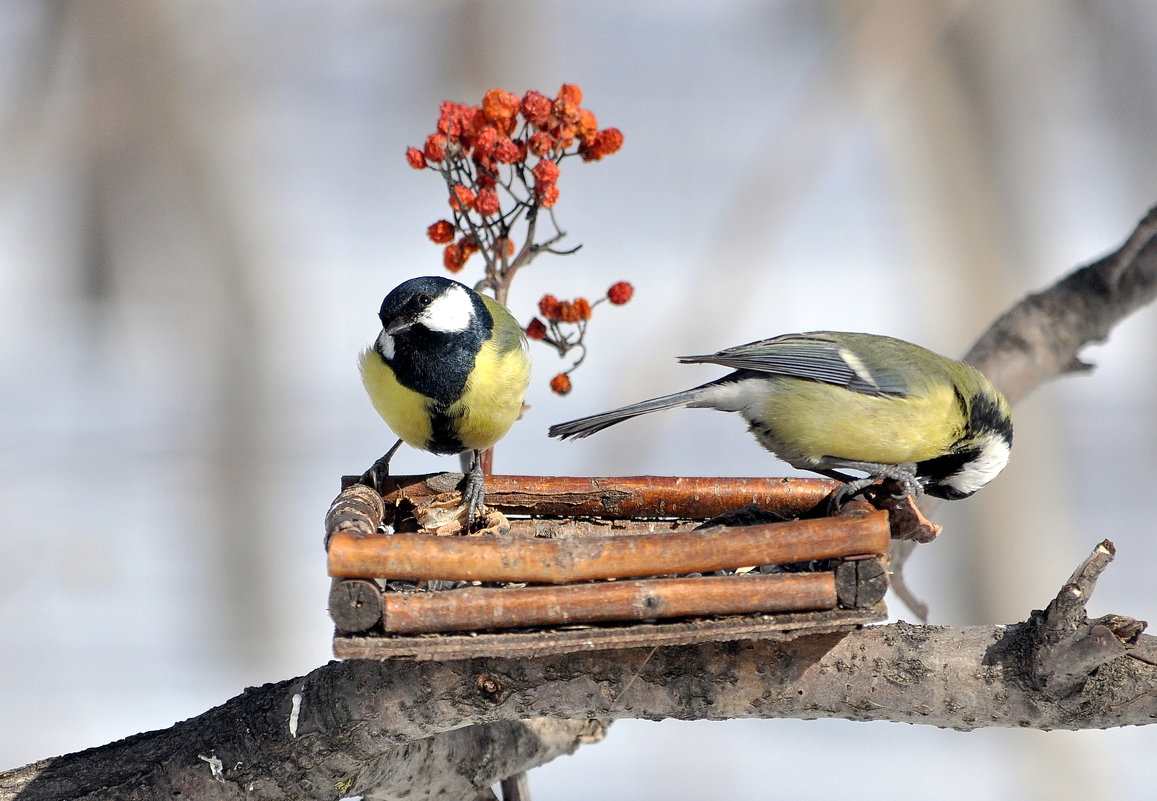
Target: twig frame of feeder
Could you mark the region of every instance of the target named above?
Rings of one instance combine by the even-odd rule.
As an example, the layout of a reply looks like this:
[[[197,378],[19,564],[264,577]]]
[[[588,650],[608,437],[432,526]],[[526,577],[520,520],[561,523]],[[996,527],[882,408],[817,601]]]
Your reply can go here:
[[[580,477],[493,475],[486,477],[486,505],[508,515],[532,515],[566,517],[594,516],[607,519],[651,518],[675,518],[708,519],[753,503],[785,518],[797,517],[816,508],[838,484],[828,479],[798,478],[736,478],[645,476],[621,477]],[[406,502],[416,505],[455,489],[462,476],[456,473],[432,474],[388,477],[383,483],[382,495],[388,505]],[[343,482],[347,487],[357,477],[346,477]]]
[[[550,539],[523,538],[508,535],[442,537],[426,534],[402,533],[376,537],[360,537],[339,531],[330,538],[328,562],[330,576],[339,578],[440,579],[491,582],[565,583],[586,580],[700,573],[758,565],[783,564],[822,559],[886,554],[889,542],[888,513],[875,511],[869,513],[747,526],[659,534]]]

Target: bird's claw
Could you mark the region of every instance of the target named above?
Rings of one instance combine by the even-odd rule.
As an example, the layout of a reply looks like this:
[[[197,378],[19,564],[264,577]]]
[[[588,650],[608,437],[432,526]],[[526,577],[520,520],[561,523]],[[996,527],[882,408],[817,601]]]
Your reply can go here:
[[[484,478],[480,470],[472,470],[463,477],[460,489],[467,510],[466,525],[467,530],[472,528],[480,510],[483,506],[485,493]]]
[[[359,478],[358,483],[362,484],[369,487],[380,494],[385,480],[389,475],[389,467],[388,462],[384,463],[379,459]]]
[[[358,483],[362,484],[381,494],[385,484],[385,480],[390,476],[389,469],[391,459],[403,441],[399,439],[384,455],[377,459],[365,473],[359,478]]]
[[[878,497],[883,496],[895,502],[910,496],[917,499],[922,492],[922,486],[917,478],[908,476],[885,477],[879,485],[880,477],[870,476],[869,477],[843,483],[836,487],[828,496],[826,513],[830,516],[838,513],[844,502],[850,500],[875,488]]]

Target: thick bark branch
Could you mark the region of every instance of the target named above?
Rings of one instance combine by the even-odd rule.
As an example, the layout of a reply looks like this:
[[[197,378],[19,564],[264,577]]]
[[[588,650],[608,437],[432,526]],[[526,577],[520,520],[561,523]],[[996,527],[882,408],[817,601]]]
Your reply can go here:
[[[1157,719],[1157,667],[1141,658],[1104,658],[1061,695],[1044,691],[1037,680],[1042,627],[1033,622],[1011,626],[957,628],[895,624],[779,642],[756,641],[562,655],[532,659],[478,659],[447,663],[361,660],[331,663],[302,678],[251,689],[220,707],[170,729],[0,774],[0,799],[149,799],[177,793],[204,799],[276,799],[352,795],[381,800],[409,791],[411,798],[468,798],[499,779],[573,749],[585,738],[597,738],[603,725],[565,719],[633,717],[650,719],[825,718],[904,721],[967,730],[987,726],[1078,729],[1148,724]],[[1155,638],[1139,635],[1121,643],[1121,652],[1152,653]]]
[[[377,698],[380,691],[362,683],[377,681],[371,674],[345,668],[363,662],[332,663],[301,678],[251,689],[215,709],[165,730],[137,735],[115,743],[0,773],[0,801],[154,801],[159,798],[192,798],[207,801],[363,797],[368,801],[382,799],[472,799],[499,781],[573,751],[580,745],[602,739],[607,725],[597,720],[511,719],[464,727],[393,726],[391,720],[408,714],[406,705],[425,702],[411,694],[399,705],[383,704],[384,719],[361,702],[362,697]],[[310,709],[326,701],[340,706],[332,710]],[[396,680],[381,686],[398,686]]]
[[[969,351],[965,359],[985,373],[1014,403],[1044,381],[1070,372],[1088,370],[1091,366],[1078,359],[1079,350],[1090,343],[1103,342],[1117,323],[1157,298],[1157,206],[1148,212],[1122,246],[1112,253],[1091,264],[1076,270],[1053,285],[1020,301],[993,324]]]

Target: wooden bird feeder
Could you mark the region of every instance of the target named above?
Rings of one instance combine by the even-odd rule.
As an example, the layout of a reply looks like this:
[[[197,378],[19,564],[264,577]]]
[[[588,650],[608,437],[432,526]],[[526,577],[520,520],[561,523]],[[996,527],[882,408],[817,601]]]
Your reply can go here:
[[[889,538],[929,539],[936,531],[895,504],[881,510],[861,500],[845,504],[839,516],[822,516],[833,482],[824,479],[627,477],[605,478],[487,476],[487,517],[483,531],[463,536],[458,522],[438,523],[440,507],[456,505],[458,473],[389,477],[383,496],[349,478],[326,516],[326,543],[332,587],[328,606],[336,628],[334,651],[340,658],[454,659],[481,656],[528,656],[584,650],[652,646],[741,639],[781,639],[850,628],[884,618]]]

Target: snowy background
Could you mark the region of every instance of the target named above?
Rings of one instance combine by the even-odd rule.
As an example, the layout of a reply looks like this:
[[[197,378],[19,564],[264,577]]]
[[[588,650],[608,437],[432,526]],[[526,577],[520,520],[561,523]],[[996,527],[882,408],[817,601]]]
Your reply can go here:
[[[564,163],[558,215],[579,255],[540,260],[517,281],[510,306],[525,321],[541,293],[596,296],[620,278],[637,286],[631,306],[596,310],[588,359],[565,400],[545,386],[562,364],[539,347],[529,412],[497,450],[496,470],[509,473],[768,475],[791,473],[751,441],[737,417],[691,410],[654,416],[574,444],[547,439],[548,424],[708,380],[717,369],[676,364],[673,357],[791,331],[832,328],[892,334],[959,356],[996,316],[1024,295],[1116,247],[1157,197],[1157,4],[1033,0],[962,2],[523,2],[103,0],[0,4],[0,769],[173,724],[257,684],[303,674],[331,657],[320,521],[342,474],[360,472],[393,441],[360,389],[354,355],[375,336],[380,298],[404,278],[441,269],[424,227],[446,213],[439,179],[406,166],[402,152],[432,131],[441,99],[477,102],[488,87],[555,92],[563,81],[580,84],[601,125],[623,130],[625,149],[599,164]],[[1120,549],[1089,610],[1157,620],[1150,485],[1157,466],[1157,314],[1146,308],[1085,354],[1099,369],[1044,387],[1016,408],[1017,445],[1007,473],[973,500],[940,508],[946,534],[913,556],[908,578],[940,624],[1015,622],[1045,603],[1096,542],[1109,536]],[[864,776],[880,777],[869,796],[908,799],[1146,799],[1157,732],[1147,729],[1072,734],[993,730],[965,734],[907,725],[785,721],[621,722],[605,741],[531,774],[536,799],[828,798],[863,793]],[[394,461],[400,473],[456,468],[456,461],[403,450]]]

